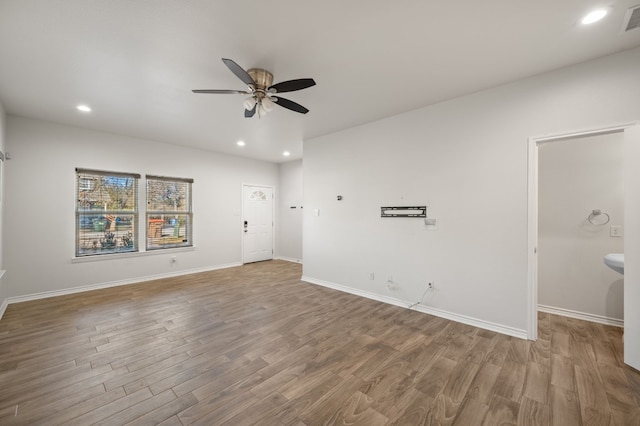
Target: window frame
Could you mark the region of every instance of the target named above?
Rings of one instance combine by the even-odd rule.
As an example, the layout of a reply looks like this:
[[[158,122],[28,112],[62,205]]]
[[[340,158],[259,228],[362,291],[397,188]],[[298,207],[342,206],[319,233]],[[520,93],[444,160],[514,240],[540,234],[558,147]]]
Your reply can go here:
[[[109,255],[124,255],[138,252],[139,248],[137,231],[139,219],[139,186],[140,174],[80,168],[76,168],[75,189],[75,258],[88,258]],[[86,193],[95,191],[99,185],[90,185],[89,180],[97,181],[105,178],[122,179],[132,179],[132,191],[133,201],[130,209],[120,208],[112,208],[105,203],[105,207],[100,209],[105,199],[101,199],[97,209],[92,208],[94,203],[86,200]],[[132,216],[127,227],[131,229],[126,233],[119,233],[117,218]],[[88,228],[92,230],[88,232],[83,224],[88,220],[92,221]],[[95,224],[96,219],[90,217],[99,215],[98,220],[105,222]],[[97,235],[86,238],[89,232]],[[94,240],[90,243],[94,247],[87,247],[89,240]],[[91,208],[86,209],[86,203],[89,203]],[[99,233],[103,233],[101,238]]]
[[[145,175],[145,195],[146,199],[145,222],[145,250],[149,252],[153,251],[162,250],[193,247],[193,203],[192,197],[194,180],[191,178],[184,178],[153,175]],[[166,182],[174,182],[180,184],[186,184],[185,201],[184,209],[172,209],[154,210],[149,208],[153,200],[150,199],[150,183],[155,181]],[[182,242],[162,242],[163,238],[167,241],[173,238],[179,238],[181,224],[179,220],[176,228],[175,223],[169,226],[173,226],[177,234],[172,237],[164,237],[163,230],[164,216],[174,216],[174,218],[181,216],[185,216],[184,225],[184,238]],[[159,229],[156,225],[151,226],[151,220],[158,220],[151,218],[160,216],[162,221]],[[160,237],[150,237],[152,229],[156,232],[160,231]]]

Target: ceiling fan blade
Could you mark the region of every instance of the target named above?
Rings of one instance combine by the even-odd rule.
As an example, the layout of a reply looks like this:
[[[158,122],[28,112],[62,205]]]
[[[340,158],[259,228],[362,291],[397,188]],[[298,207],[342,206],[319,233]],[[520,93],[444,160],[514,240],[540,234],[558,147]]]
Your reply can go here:
[[[229,59],[222,58],[222,60],[225,64],[232,72],[235,75],[247,85],[250,86],[255,86],[256,84],[252,77],[241,67],[236,63],[233,60]]]
[[[273,102],[287,109],[304,114],[308,113],[310,111],[303,106],[297,103],[287,99],[278,97],[271,98]]]
[[[301,79],[290,80],[278,83],[273,85],[268,88],[269,91],[274,91],[275,93],[279,93],[290,92],[304,89],[316,85],[315,81],[311,78],[305,78]]]
[[[257,103],[256,103],[251,110],[245,109],[244,114],[245,118],[250,118],[254,116],[256,112],[257,107]]]
[[[194,93],[217,94],[250,94],[252,93],[248,91],[234,90],[225,90],[205,89],[199,89],[191,91]]]

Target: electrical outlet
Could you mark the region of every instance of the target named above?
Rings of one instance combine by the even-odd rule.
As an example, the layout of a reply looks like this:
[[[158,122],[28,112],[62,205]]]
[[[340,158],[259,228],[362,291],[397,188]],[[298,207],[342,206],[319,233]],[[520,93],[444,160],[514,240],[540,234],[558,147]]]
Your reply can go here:
[[[437,230],[438,228],[437,218],[426,218],[424,220],[425,222],[425,226],[427,230]]]
[[[427,289],[433,290],[434,288],[434,284],[431,282],[429,282],[427,286],[429,288]]]
[[[394,282],[392,276],[389,276],[389,278],[387,281],[386,286],[388,290],[392,291],[397,289],[398,287],[397,283]]]
[[[176,263],[177,259],[176,260],[176,256],[172,256],[171,259],[171,263],[173,263],[171,264]]]

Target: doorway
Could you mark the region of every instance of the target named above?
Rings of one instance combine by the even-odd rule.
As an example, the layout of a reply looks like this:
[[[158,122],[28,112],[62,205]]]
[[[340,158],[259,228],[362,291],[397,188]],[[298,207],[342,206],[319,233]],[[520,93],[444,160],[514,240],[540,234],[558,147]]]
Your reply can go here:
[[[539,144],[538,149],[538,311],[610,325],[623,326],[623,276],[605,265],[603,259],[608,253],[624,253],[624,136],[622,131],[559,139]]]
[[[265,186],[243,185],[243,264],[273,259],[273,188]]]
[[[601,135],[618,132],[622,132],[624,148],[624,169],[623,174],[624,196],[624,222],[621,226],[625,233],[624,246],[625,263],[624,288],[625,363],[636,368],[640,368],[640,336],[636,331],[640,330],[640,307],[636,301],[640,299],[640,272],[637,267],[640,263],[640,200],[640,144],[640,127],[635,123],[625,125],[615,126],[588,131],[535,138],[529,138],[528,201],[528,310],[527,330],[528,339],[537,340],[538,285],[539,213],[538,207],[539,199],[539,147],[546,143],[568,139]]]

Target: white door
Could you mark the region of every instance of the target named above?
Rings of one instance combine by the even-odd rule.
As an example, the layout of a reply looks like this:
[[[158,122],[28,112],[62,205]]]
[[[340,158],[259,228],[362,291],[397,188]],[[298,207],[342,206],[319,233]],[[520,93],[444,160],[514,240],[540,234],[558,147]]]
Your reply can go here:
[[[253,186],[244,185],[243,188],[243,263],[248,263],[273,259],[273,191],[271,187]]]
[[[624,254],[625,258],[624,275],[624,359],[625,363],[640,370],[640,126],[634,126],[626,129],[624,133],[625,139],[625,214],[624,225],[625,229]]]

